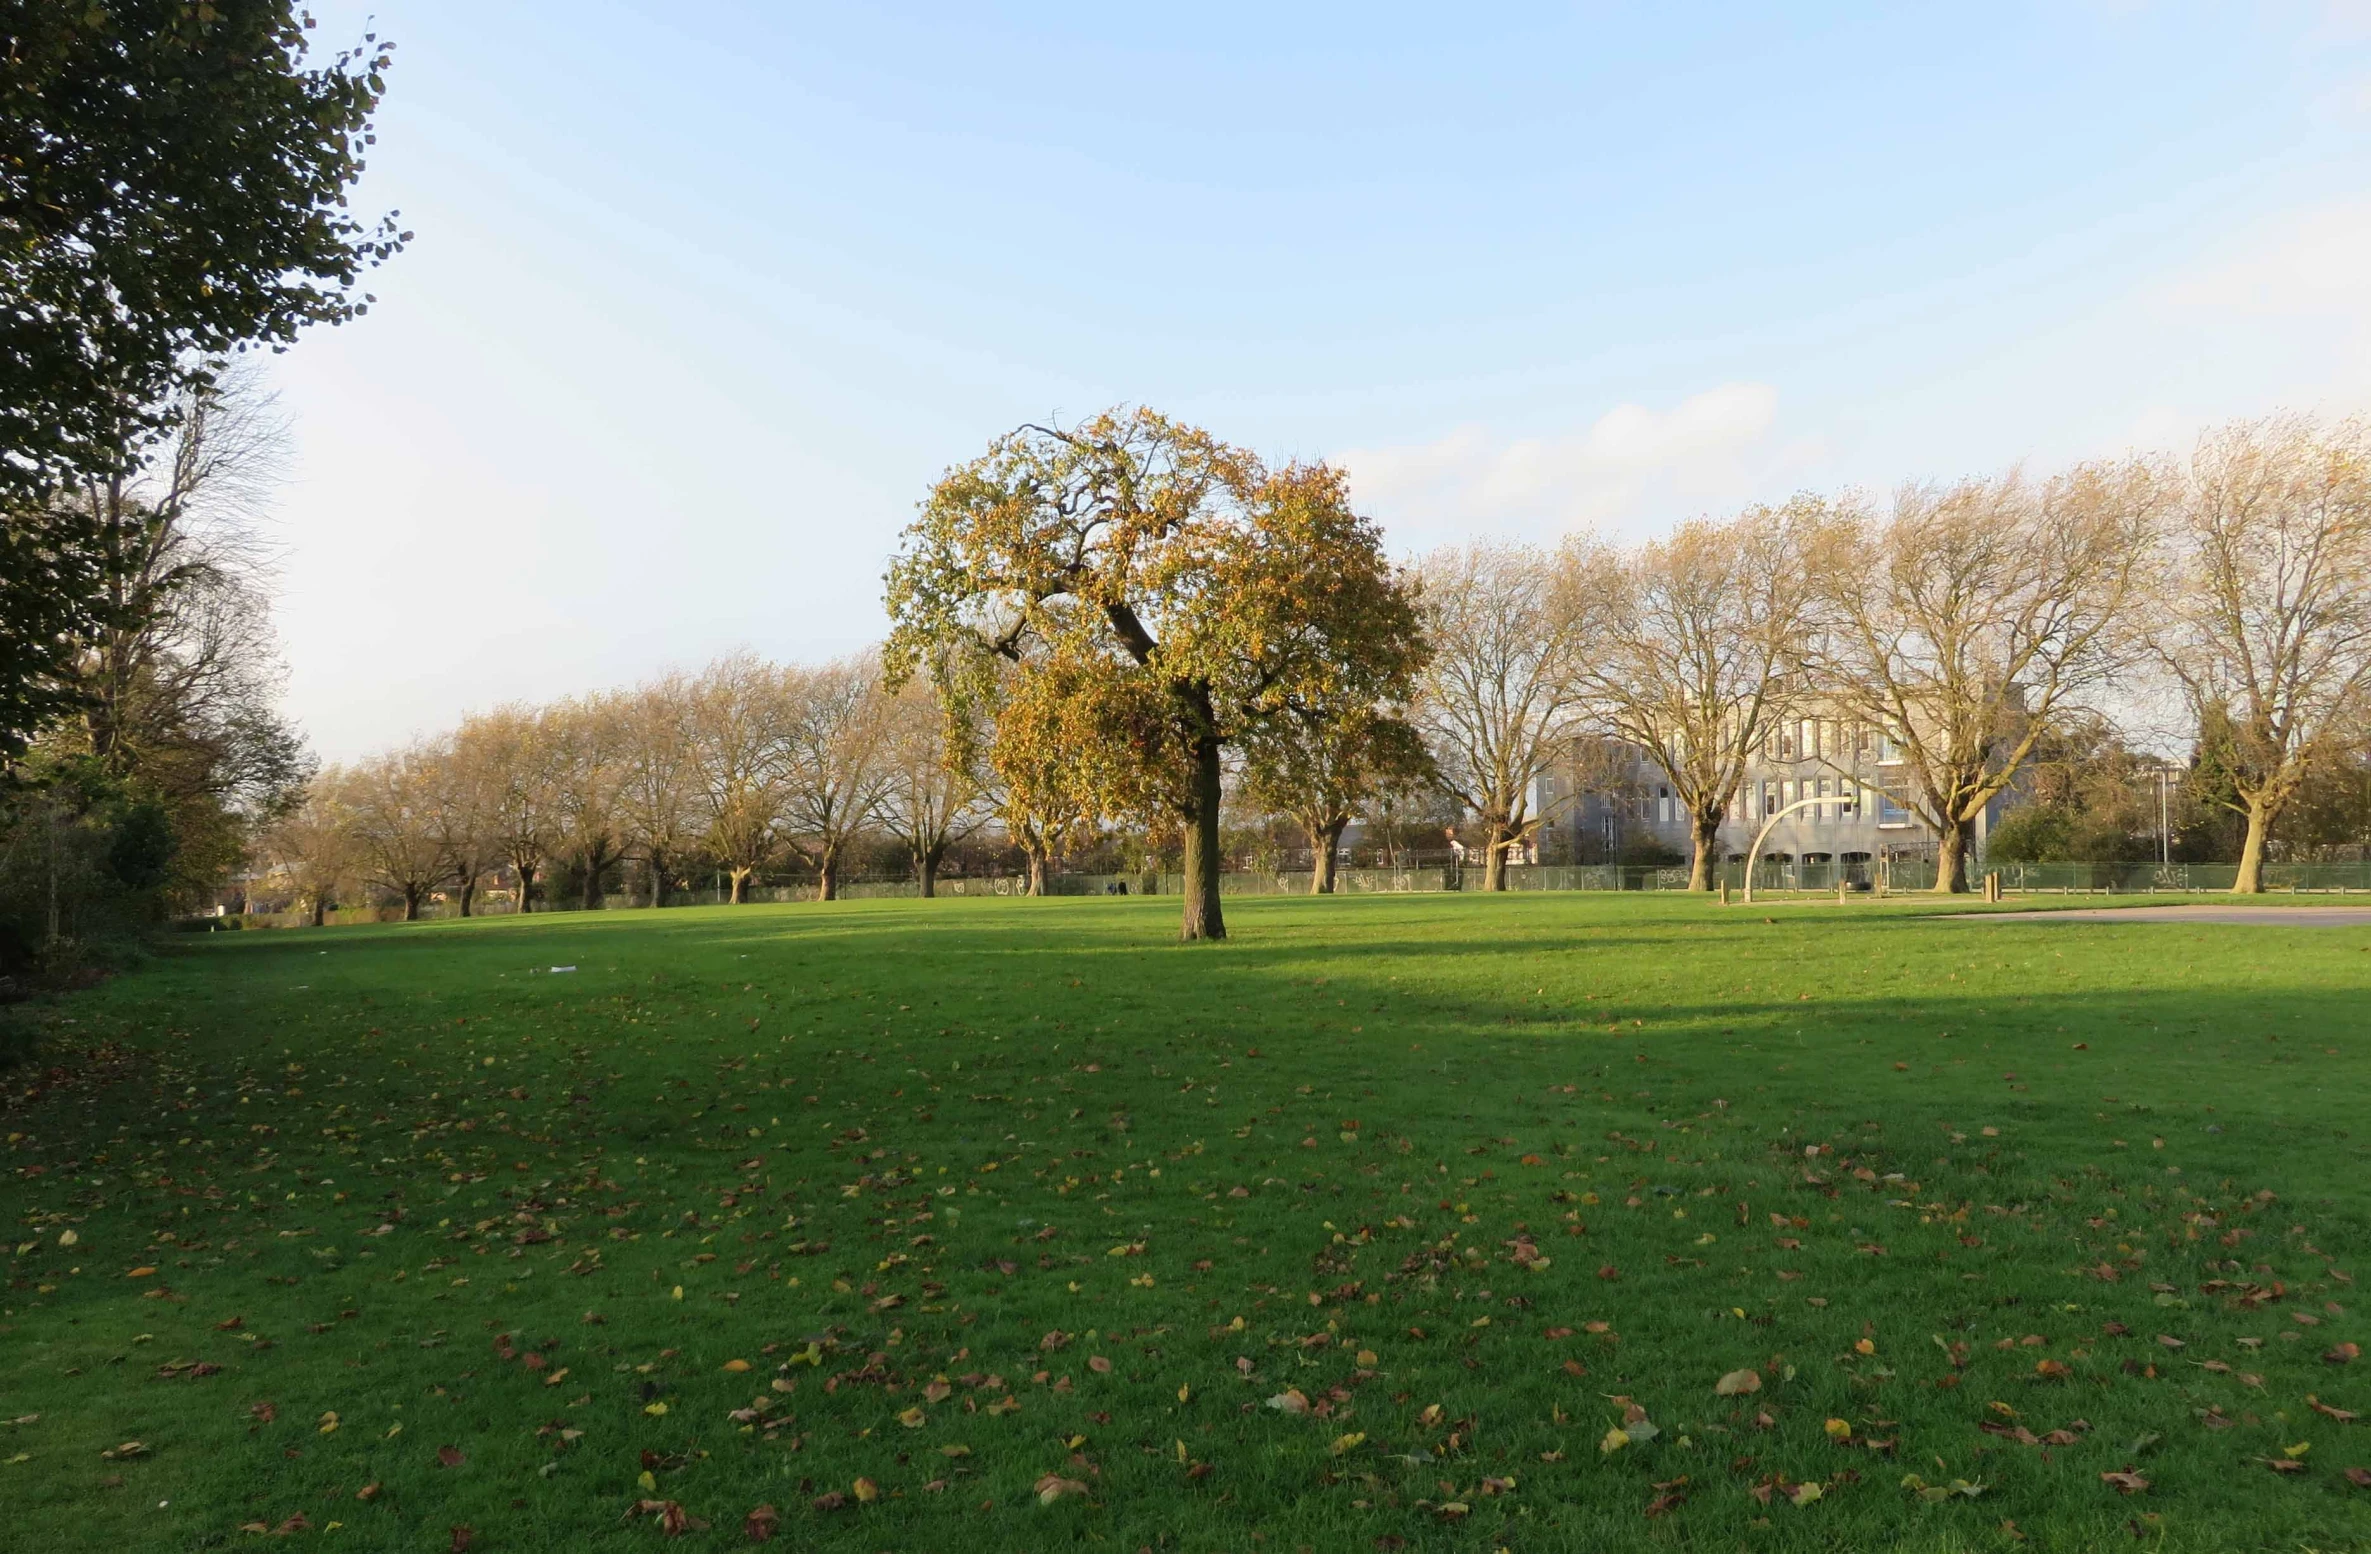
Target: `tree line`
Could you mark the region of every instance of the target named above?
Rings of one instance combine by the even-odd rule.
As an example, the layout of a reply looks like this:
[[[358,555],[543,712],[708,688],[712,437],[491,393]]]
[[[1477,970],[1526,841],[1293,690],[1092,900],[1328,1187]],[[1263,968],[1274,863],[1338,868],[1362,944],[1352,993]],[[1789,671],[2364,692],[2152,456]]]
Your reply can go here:
[[[638,898],[657,904],[694,870],[721,869],[737,901],[760,870],[796,865],[831,899],[853,854],[889,840],[927,895],[950,848],[983,834],[1016,853],[1035,892],[1057,859],[1126,830],[1183,866],[1183,937],[1222,936],[1223,818],[1274,817],[1306,837],[1315,892],[1331,890],[1343,833],[1358,818],[1441,815],[1478,833],[1485,888],[1504,889],[1507,850],[1547,825],[1540,779],[1606,749],[1647,762],[1689,820],[1692,886],[1709,890],[1748,769],[1780,752],[1867,776],[1868,739],[1796,752],[1792,729],[1808,716],[1882,741],[1888,796],[1934,835],[1940,891],[1966,890],[1977,817],[2013,787],[2063,817],[2084,777],[2136,759],[2115,720],[2176,719],[2188,729],[2192,784],[2230,817],[2241,891],[2258,890],[2276,829],[2328,774],[2359,772],[2371,692],[2371,439],[2361,424],[2278,418],[2216,430],[2186,459],[2141,457],[1903,487],[1886,501],[1812,495],[1686,523],[1646,544],[1468,542],[1397,565],[1338,470],[1316,462],[1278,466],[1152,411],[1124,407],[1070,427],[1024,426],[934,485],[887,572],[889,635],[880,649],[820,667],[776,667],[744,654],[619,693],[481,714],[444,736],[324,776],[272,844],[291,878],[368,877],[409,909],[449,885],[466,905],[486,870],[501,865],[530,894],[560,859],[591,905],[618,859],[635,859]]]

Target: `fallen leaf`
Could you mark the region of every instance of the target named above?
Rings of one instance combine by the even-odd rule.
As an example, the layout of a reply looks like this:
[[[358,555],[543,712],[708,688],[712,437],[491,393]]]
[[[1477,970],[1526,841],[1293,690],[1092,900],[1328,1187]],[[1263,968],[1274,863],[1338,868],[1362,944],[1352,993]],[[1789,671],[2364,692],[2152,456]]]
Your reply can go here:
[[[449,1554],[466,1554],[473,1546],[476,1536],[476,1530],[470,1524],[453,1525],[450,1529]]]
[[[852,1491],[858,1502],[869,1504],[878,1498],[880,1492],[877,1483],[868,1477],[857,1477],[852,1484]]]
[[[438,1447],[436,1454],[436,1459],[439,1466],[445,1468],[455,1468],[463,1464],[466,1456],[458,1447],[448,1445]]]
[[[749,1512],[744,1520],[744,1533],[748,1542],[762,1542],[771,1540],[780,1516],[773,1504],[762,1504]]]
[[[927,1422],[927,1416],[920,1407],[908,1407],[896,1416],[897,1422],[902,1426],[909,1429],[922,1428]]]
[[[2102,1482],[2116,1489],[2122,1494],[2130,1495],[2146,1491],[2150,1486],[2149,1480],[2136,1472],[2123,1471],[2119,1472],[2103,1472],[2099,1475]]]
[[[1050,1505],[1065,1496],[1085,1497],[1088,1493],[1087,1485],[1078,1480],[1065,1478],[1053,1473],[1047,1473],[1035,1482],[1034,1490],[1041,1505]]]
[[[1722,1376],[1716,1383],[1716,1394],[1722,1396],[1734,1396],[1755,1393],[1762,1389],[1762,1378],[1757,1370],[1747,1368],[1733,1371]]]
[[[1267,1406],[1290,1415],[1304,1415],[1310,1412],[1310,1401],[1299,1389],[1295,1388],[1270,1397],[1267,1401]]]

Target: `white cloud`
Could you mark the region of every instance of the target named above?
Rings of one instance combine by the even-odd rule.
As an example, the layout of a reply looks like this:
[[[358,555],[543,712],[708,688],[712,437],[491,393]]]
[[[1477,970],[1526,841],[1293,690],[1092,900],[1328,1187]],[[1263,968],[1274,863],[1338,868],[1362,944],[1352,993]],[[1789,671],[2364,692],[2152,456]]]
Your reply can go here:
[[[1581,430],[1547,437],[1508,438],[1472,424],[1426,444],[1348,450],[1339,454],[1360,505],[1383,519],[1401,544],[1421,545],[1482,530],[1540,537],[1584,527],[1614,532],[1654,529],[1699,511],[1765,495],[1804,451],[1773,445],[1778,393],[1768,383],[1732,382],[1701,392],[1661,412],[1636,403],[1618,405]]]

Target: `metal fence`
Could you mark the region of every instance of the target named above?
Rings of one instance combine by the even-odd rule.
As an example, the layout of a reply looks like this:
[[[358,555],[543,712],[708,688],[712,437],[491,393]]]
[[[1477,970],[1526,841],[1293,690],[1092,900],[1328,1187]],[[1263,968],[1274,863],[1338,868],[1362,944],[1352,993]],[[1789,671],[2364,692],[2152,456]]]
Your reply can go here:
[[[1975,864],[1971,873],[1998,872],[2007,894],[2097,894],[2210,893],[2230,890],[2238,869],[2230,864],[2079,863]],[[1936,870],[1932,860],[1902,859],[1839,863],[1763,863],[1752,866],[1755,891],[1833,894],[1841,882],[1848,891],[1903,893],[1932,889]],[[1690,876],[1687,866],[1516,865],[1506,868],[1506,889],[1516,892],[1609,891],[1685,891]],[[1341,894],[1407,894],[1479,890],[1484,877],[1480,866],[1446,867],[1340,869],[1335,887]],[[2277,892],[2330,893],[2371,892],[2371,863],[2277,863],[2264,866],[2266,889]],[[1184,890],[1181,873],[1055,874],[1046,881],[1050,896],[1177,896]],[[1305,871],[1222,873],[1219,886],[1225,897],[1307,895],[1313,876]],[[942,897],[1025,896],[1028,882],[1021,876],[939,878],[935,892]],[[842,884],[841,896],[849,900],[919,898],[919,883],[911,879],[859,879]],[[303,912],[192,920],[188,926],[296,927],[310,921]],[[811,885],[751,886],[746,895],[750,902],[784,903],[814,900],[816,887]],[[400,907],[337,909],[326,919],[334,924],[398,921]],[[724,904],[729,895],[712,889],[670,893],[669,907]],[[1732,862],[1716,870],[1716,880],[1735,889],[1745,884],[1746,865]],[[423,919],[457,918],[457,904],[442,902],[423,907]],[[537,914],[583,910],[580,901],[538,902]],[[512,902],[479,903],[477,916],[512,916]],[[612,894],[602,906],[618,910],[641,905],[635,897]]]

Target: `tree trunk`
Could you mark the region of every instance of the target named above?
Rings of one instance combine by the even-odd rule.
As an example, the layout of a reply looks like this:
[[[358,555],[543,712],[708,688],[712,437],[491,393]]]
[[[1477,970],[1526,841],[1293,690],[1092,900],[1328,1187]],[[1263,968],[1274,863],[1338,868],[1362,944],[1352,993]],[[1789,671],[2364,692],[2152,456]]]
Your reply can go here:
[[[1196,767],[1193,780],[1194,808],[1185,826],[1182,941],[1224,939],[1225,933],[1220,896],[1220,859],[1221,753],[1219,740],[1206,736],[1195,742]]]
[[[917,857],[917,868],[920,896],[925,899],[935,899],[935,888],[941,862],[942,849],[928,849]]]
[[[1724,816],[1719,810],[1708,816],[1700,811],[1693,816],[1694,851],[1688,888],[1692,891],[1710,892],[1716,888],[1714,874],[1718,859],[1718,832]]]
[[[1507,890],[1505,855],[1508,838],[1504,824],[1494,820],[1489,824],[1487,836],[1483,890],[1493,892]]]
[[[1936,893],[1951,894],[1967,893],[1970,888],[1967,875],[1969,831],[1966,822],[1954,822],[1945,828],[1938,842]]]
[[[2276,808],[2259,795],[2248,798],[2245,838],[2232,890],[2233,894],[2258,894],[2264,892],[2263,867],[2270,826],[2276,817]]]
[[[602,878],[609,860],[606,846],[587,847],[584,857],[585,869],[580,898],[581,907],[587,911],[603,908]]]
[[[662,854],[654,850],[649,854],[648,869],[650,888],[650,904],[653,909],[663,908],[667,889],[667,878]]]
[[[1347,824],[1346,817],[1331,819],[1322,825],[1310,829],[1313,863],[1311,894],[1316,895],[1336,893],[1338,855],[1341,836]]]
[[[477,876],[473,873],[463,875],[459,885],[458,896],[459,916],[465,919],[472,916],[474,896],[477,885]]]
[[[327,907],[327,899],[326,892],[317,890],[312,896],[310,916],[311,927],[319,928],[324,926]]]
[[[818,862],[819,873],[817,899],[818,903],[838,900],[839,886],[839,853],[837,844],[826,842]]]
[[[522,863],[514,858],[513,865],[517,878],[518,901],[517,912],[522,915],[530,913],[532,909],[534,870],[532,863]]]
[[[402,892],[404,905],[403,922],[416,922],[419,918],[422,890],[416,886],[405,886]]]
[[[730,886],[729,903],[738,906],[746,903],[748,881],[752,872],[749,868],[736,867],[730,870]]]
[[[1027,883],[1026,894],[1033,897],[1044,897],[1047,893],[1047,859],[1044,851],[1035,847],[1026,847],[1025,852],[1027,872]]]

